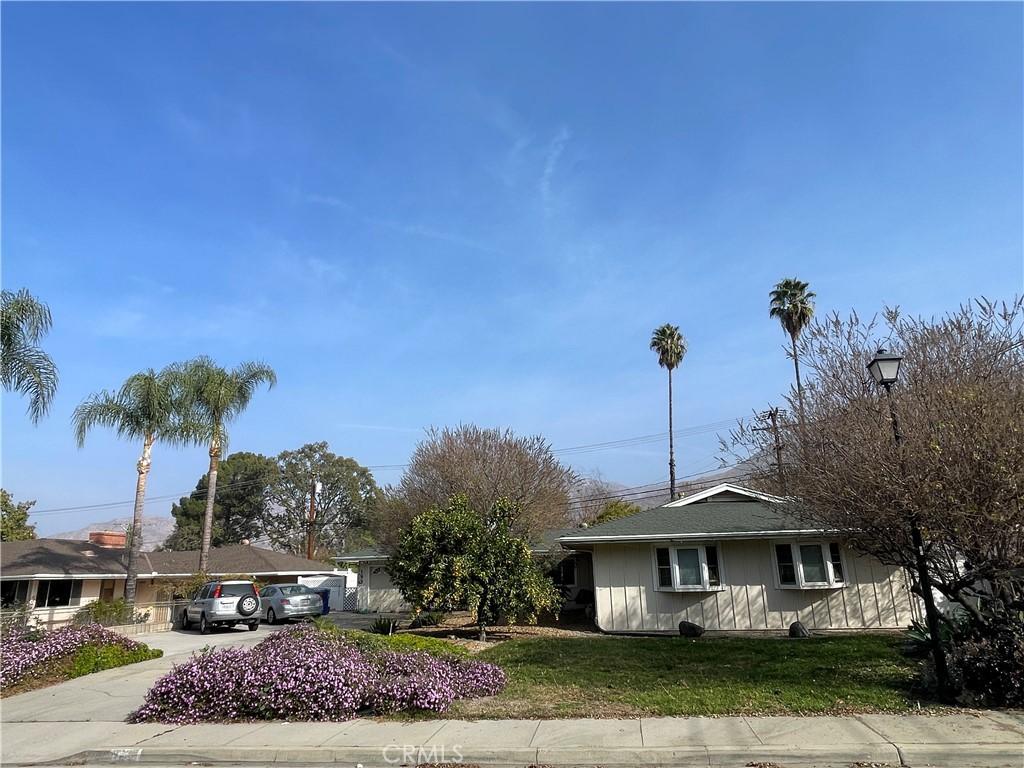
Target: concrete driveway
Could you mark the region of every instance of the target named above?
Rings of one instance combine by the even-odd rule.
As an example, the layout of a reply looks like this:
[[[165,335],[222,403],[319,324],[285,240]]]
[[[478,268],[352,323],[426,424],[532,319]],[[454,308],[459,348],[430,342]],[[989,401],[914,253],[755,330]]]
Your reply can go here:
[[[193,653],[208,647],[252,646],[287,625],[270,626],[262,623],[257,631],[250,631],[244,627],[215,629],[207,636],[194,631],[176,630],[135,636],[136,640],[165,652],[162,658],[96,673],[38,690],[3,699],[0,703],[0,723],[29,722],[123,722],[124,718],[142,704],[145,694],[156,680]],[[341,612],[328,614],[328,618],[341,627],[349,629],[366,629],[378,615]]]

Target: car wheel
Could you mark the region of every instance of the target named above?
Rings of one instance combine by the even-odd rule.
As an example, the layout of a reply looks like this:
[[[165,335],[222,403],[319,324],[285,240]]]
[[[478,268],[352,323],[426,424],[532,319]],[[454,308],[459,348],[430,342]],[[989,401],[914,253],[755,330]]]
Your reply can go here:
[[[255,631],[257,630],[259,626],[259,622],[257,621],[253,621],[255,622],[250,622],[248,625],[248,630],[251,631]]]
[[[267,623],[273,625],[277,624],[277,619],[275,611],[270,607],[267,614]]]
[[[199,621],[199,633],[205,635],[210,633],[210,626],[205,614],[201,614]]]

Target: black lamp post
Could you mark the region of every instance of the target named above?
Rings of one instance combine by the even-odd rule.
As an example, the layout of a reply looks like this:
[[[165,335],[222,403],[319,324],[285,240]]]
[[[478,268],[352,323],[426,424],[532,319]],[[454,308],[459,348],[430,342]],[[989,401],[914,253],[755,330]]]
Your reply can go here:
[[[911,508],[907,515],[914,549],[917,574],[925,609],[926,622],[928,627],[940,697],[944,700],[951,698],[948,670],[940,636],[940,619],[934,600],[930,575],[917,511]],[[903,439],[892,394],[892,387],[898,378],[903,357],[881,348],[867,366],[868,370],[876,383],[885,389],[888,403],[895,445],[898,454],[903,477],[907,474],[903,448]]]

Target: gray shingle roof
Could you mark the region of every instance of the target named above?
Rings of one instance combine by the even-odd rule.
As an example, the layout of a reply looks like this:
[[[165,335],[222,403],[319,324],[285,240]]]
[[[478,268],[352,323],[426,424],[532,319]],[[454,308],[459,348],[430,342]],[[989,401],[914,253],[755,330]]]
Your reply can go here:
[[[53,539],[36,539],[27,541],[5,542],[0,547],[0,575],[5,578],[23,578],[39,574],[77,576],[125,575],[126,571],[125,556],[123,550],[103,548],[88,542]],[[210,574],[261,573],[330,573],[334,566],[292,555],[252,546],[236,545],[210,549]],[[141,552],[139,574],[147,577],[154,572],[161,575],[194,573],[198,564],[198,551]]]
[[[807,531],[808,526],[784,510],[781,505],[754,501],[730,501],[724,502],[708,501],[679,506],[663,506],[650,509],[586,529],[574,531],[559,539],[575,541],[681,537],[718,536],[731,536],[748,533],[759,534],[788,531]]]

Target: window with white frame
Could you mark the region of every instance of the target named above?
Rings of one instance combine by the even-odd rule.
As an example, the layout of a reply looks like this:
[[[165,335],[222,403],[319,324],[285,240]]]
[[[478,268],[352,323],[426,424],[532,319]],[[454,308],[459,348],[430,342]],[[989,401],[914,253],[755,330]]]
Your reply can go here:
[[[775,542],[772,546],[772,550],[777,586],[784,589],[816,589],[841,587],[845,585],[845,572],[841,550],[837,542],[816,542]]]
[[[653,557],[656,589],[664,591],[714,591],[723,589],[722,569],[718,544],[693,544],[691,545],[676,545],[653,548]]]

